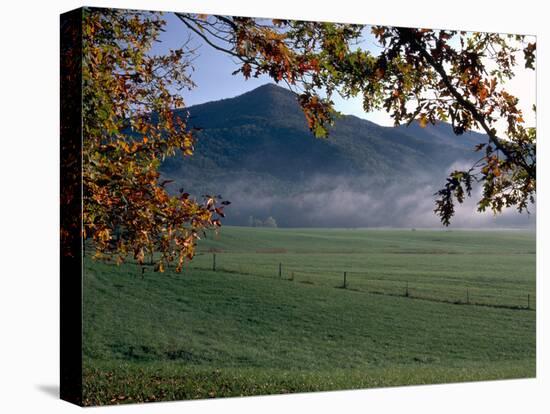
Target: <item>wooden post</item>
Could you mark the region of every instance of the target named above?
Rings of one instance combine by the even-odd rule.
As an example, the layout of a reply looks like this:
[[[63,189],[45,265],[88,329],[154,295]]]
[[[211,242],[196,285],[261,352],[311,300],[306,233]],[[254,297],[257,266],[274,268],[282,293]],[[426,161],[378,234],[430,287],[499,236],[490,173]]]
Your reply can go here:
[[[215,273],[216,269],[216,255],[217,254],[213,253],[213,260],[212,269]]]
[[[344,271],[344,282],[343,287],[346,288],[347,288],[347,273],[348,272]]]
[[[279,266],[278,275],[280,279],[282,276],[282,263],[279,263]]]
[[[407,280],[406,285],[405,296],[408,297],[409,297],[408,281]]]
[[[527,297],[527,309],[530,309],[530,294],[528,294]]]

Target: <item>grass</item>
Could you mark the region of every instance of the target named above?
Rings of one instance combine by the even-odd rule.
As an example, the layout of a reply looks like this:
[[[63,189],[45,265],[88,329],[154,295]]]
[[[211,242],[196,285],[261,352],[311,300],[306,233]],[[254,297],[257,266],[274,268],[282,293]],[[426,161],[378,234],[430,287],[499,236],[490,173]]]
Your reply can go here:
[[[183,273],[146,273],[142,280],[140,267],[132,263],[119,266],[85,260],[84,293],[84,400],[87,405],[329,390],[479,380],[533,377],[535,373],[535,311],[525,309],[527,292],[531,295],[531,307],[535,306],[535,234],[522,232],[355,230],[302,230],[227,228],[218,236],[201,241],[197,258]],[[459,303],[467,287],[472,302],[510,307],[464,306],[438,301],[456,298]],[[406,281],[411,294],[428,300],[415,300],[402,296]],[[348,271],[348,289],[340,289],[343,271]],[[213,250],[217,251],[215,272],[211,270]],[[277,276],[279,263],[283,263],[282,277]]]

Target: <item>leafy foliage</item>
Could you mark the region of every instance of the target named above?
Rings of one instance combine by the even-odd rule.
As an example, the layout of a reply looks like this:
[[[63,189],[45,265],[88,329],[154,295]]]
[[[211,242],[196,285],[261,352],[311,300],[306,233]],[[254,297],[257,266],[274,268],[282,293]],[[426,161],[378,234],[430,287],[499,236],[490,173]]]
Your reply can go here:
[[[155,56],[149,53],[165,22],[155,13],[100,9],[86,9],[83,22],[83,66],[82,71],[83,93],[83,216],[84,238],[93,238],[97,259],[115,256],[120,263],[130,254],[141,264],[147,255],[159,250],[162,254],[156,265],[156,270],[163,271],[166,264],[175,261],[176,269],[180,270],[186,258],[193,258],[195,242],[201,229],[219,226],[223,210],[215,196],[206,196],[203,202],[194,201],[182,188],[178,197],[170,196],[166,190],[167,181],[160,181],[159,166],[163,159],[178,152],[188,155],[193,153],[193,131],[186,130],[186,116],[174,116],[172,110],[183,106],[182,99],[170,91],[194,86],[187,74],[191,50],[177,49],[164,56]]]

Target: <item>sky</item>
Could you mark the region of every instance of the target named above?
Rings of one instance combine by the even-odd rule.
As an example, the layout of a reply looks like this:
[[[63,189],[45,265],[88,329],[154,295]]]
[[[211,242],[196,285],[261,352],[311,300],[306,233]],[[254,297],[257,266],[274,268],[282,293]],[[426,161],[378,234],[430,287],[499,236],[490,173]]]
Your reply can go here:
[[[269,77],[265,76],[245,80],[241,74],[231,75],[239,67],[233,58],[203,43],[199,37],[195,35],[191,41],[191,46],[197,47],[197,56],[193,63],[195,70],[192,74],[192,78],[197,87],[190,91],[181,92],[187,106],[237,96],[269,82],[274,83]],[[523,59],[519,58],[515,79],[506,84],[505,88],[520,99],[520,107],[523,111],[527,126],[535,126],[535,116],[531,109],[536,100],[536,76],[535,71],[523,69]],[[163,53],[170,49],[180,48],[189,35],[189,31],[179,19],[172,13],[167,13],[163,16],[167,23],[166,27],[160,38],[160,42],[155,44],[153,53]],[[362,107],[362,99],[358,97],[345,100],[336,95],[333,99],[337,110],[348,115],[354,115],[360,118],[369,120],[378,124],[388,126],[393,125],[393,121],[385,111],[377,111],[366,113]],[[376,55],[380,48],[373,37],[366,31],[364,40],[360,46]],[[504,121],[496,129],[502,132]]]
[[[240,74],[232,75],[240,66],[232,57],[205,44],[200,37],[191,33],[193,37],[189,46],[198,48],[196,57],[193,63],[195,70],[190,76],[197,86],[191,90],[181,92],[187,106],[238,96],[269,82],[274,83],[268,76],[246,79]],[[372,212],[376,211],[376,205],[372,205],[371,194],[367,192],[353,192],[344,185],[327,194],[316,190],[310,194],[305,194],[303,200],[288,200],[279,207],[283,211],[296,204],[311,203],[333,207],[332,211],[347,211],[340,205],[333,206],[328,201],[319,202],[319,197],[326,196],[326,200],[342,200],[343,204],[356,205],[348,202],[351,198],[368,207],[363,210],[370,212],[369,218],[353,216],[357,223],[363,223],[370,226],[387,222],[386,215],[394,212],[379,208],[380,213],[378,219]],[[437,227],[439,223],[438,218],[433,213],[433,200],[430,196],[439,188],[427,186],[418,195],[396,188],[393,194],[397,194],[393,199],[398,201],[400,214],[405,221],[409,219],[418,226]],[[496,219],[491,213],[483,214],[476,213],[475,201],[472,197],[465,205],[458,207],[455,223],[460,227],[476,226],[485,227],[503,226],[508,227],[534,227],[535,216],[518,215],[513,208]],[[505,88],[520,99],[527,124],[534,125],[535,119],[530,109],[535,102],[536,86],[535,71],[523,69],[523,62],[520,58],[514,79]],[[162,33],[160,40],[154,47],[153,53],[164,53],[171,49],[178,49],[188,40],[190,32],[173,13],[165,13],[164,18],[167,22],[166,31]],[[338,96],[334,96],[336,109],[344,114],[353,115],[386,126],[393,125],[393,121],[385,111],[365,113],[362,107],[362,98],[344,100]],[[381,49],[367,27],[365,37],[359,46],[376,55]],[[268,200],[260,194],[252,194],[254,200],[269,204]],[[238,184],[230,193],[237,194],[242,183]],[[399,223],[404,226],[410,222]],[[380,198],[379,192],[374,198]],[[403,214],[407,210],[409,215]]]
[[[245,80],[242,75],[232,75],[231,73],[240,67],[233,58],[228,55],[216,50],[204,43],[195,35],[191,43],[192,47],[198,47],[197,56],[193,63],[195,70],[191,76],[197,86],[195,89],[181,93],[187,106],[237,96],[267,83],[276,83],[267,76]],[[163,53],[170,49],[180,48],[189,35],[189,32],[181,21],[172,13],[166,13],[163,18],[167,21],[166,30],[161,36],[153,51],[155,53]],[[337,110],[345,114],[357,116],[361,118],[370,120],[381,125],[391,125],[393,120],[384,112],[365,113],[362,107],[362,102],[360,98],[345,100],[336,95],[333,99]],[[378,48],[373,39],[369,36],[362,42],[361,47],[375,53]],[[284,86],[281,82],[280,86]]]

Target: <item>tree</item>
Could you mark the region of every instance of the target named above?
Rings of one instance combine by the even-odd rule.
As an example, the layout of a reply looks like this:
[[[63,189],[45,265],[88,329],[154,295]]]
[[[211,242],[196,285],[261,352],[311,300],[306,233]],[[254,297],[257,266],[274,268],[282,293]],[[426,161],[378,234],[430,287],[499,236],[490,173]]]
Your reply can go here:
[[[489,140],[478,145],[476,150],[481,152],[480,159],[469,170],[452,172],[439,192],[435,210],[445,225],[449,225],[454,212],[454,201],[462,203],[466,194],[471,195],[473,183],[478,182],[484,190],[478,204],[479,212],[490,208],[497,214],[505,207],[516,206],[521,213],[534,200],[536,189],[536,128],[524,126],[523,114],[518,107],[518,99],[504,89],[504,82],[514,77],[518,54],[523,53],[525,68],[534,70],[536,44],[527,42],[525,36],[374,26],[370,30],[382,47],[382,52],[376,56],[356,46],[368,27],[357,25],[272,19],[197,15],[176,13],[180,20],[194,33],[215,49],[231,55],[240,61],[240,68],[234,73],[240,73],[246,78],[266,75],[298,92],[298,99],[310,128],[319,137],[326,137],[336,115],[331,97],[335,92],[344,97],[362,96],[365,111],[385,108],[397,123],[418,121],[422,127],[437,121],[450,121],[457,136],[474,128],[484,130]],[[499,136],[496,127],[498,119],[506,122],[505,136]]]
[[[382,107],[391,113],[396,123],[418,121],[421,125],[450,120],[457,135],[476,127],[487,132],[488,141],[479,145],[482,157],[470,170],[453,172],[440,192],[435,210],[447,226],[454,213],[454,201],[462,202],[476,181],[484,188],[478,209],[500,212],[503,207],[516,206],[521,212],[534,197],[536,188],[536,129],[525,127],[517,99],[502,89],[503,81],[513,78],[517,54],[524,53],[525,67],[534,69],[536,45],[519,36],[373,26],[371,30],[384,49],[377,57],[357,46],[367,27],[359,25],[235,17],[176,14],[189,30],[212,47],[237,59],[239,67],[235,73],[248,77],[266,75],[296,91],[309,128],[318,138],[326,137],[337,115],[331,98],[335,92],[345,97],[362,95],[365,111]],[[175,116],[173,110],[186,107],[178,91],[195,87],[190,76],[194,51],[187,40],[181,48],[160,56],[152,55],[151,48],[165,25],[160,13],[122,10],[86,9],[83,16],[82,108],[83,112],[82,184],[83,190],[83,237],[93,239],[97,257],[123,260],[130,254],[141,264],[147,253],[161,252],[155,267],[161,272],[167,263],[175,261],[179,272],[185,260],[193,257],[196,242],[202,229],[219,227],[225,203],[215,196],[207,195],[199,202],[181,189],[179,196],[170,196],[165,187],[169,182],[161,179],[158,168],[164,158],[180,152],[185,156],[192,156],[195,131],[187,127],[186,116]],[[498,135],[495,125],[500,118],[508,124],[504,137]]]
[[[269,216],[264,222],[264,227],[276,228],[277,227],[277,223],[275,219],[271,216]]]
[[[173,116],[173,109],[183,107],[182,98],[170,91],[194,87],[188,75],[189,63],[193,51],[185,46],[164,56],[150,55],[151,45],[157,38],[165,23],[157,13],[103,9],[85,9],[83,16],[83,60],[82,64],[83,140],[82,145],[83,237],[93,239],[96,258],[116,257],[118,262],[122,261],[130,254],[141,264],[147,255],[157,251],[162,255],[156,263],[156,270],[162,271],[167,263],[175,261],[179,272],[186,258],[191,259],[200,230],[219,226],[224,204],[217,197],[208,195],[200,202],[193,199],[181,189],[179,197],[170,196],[165,187],[168,181],[161,181],[158,167],[164,158],[179,151],[189,157],[193,152],[193,133],[185,126],[186,119]]]

